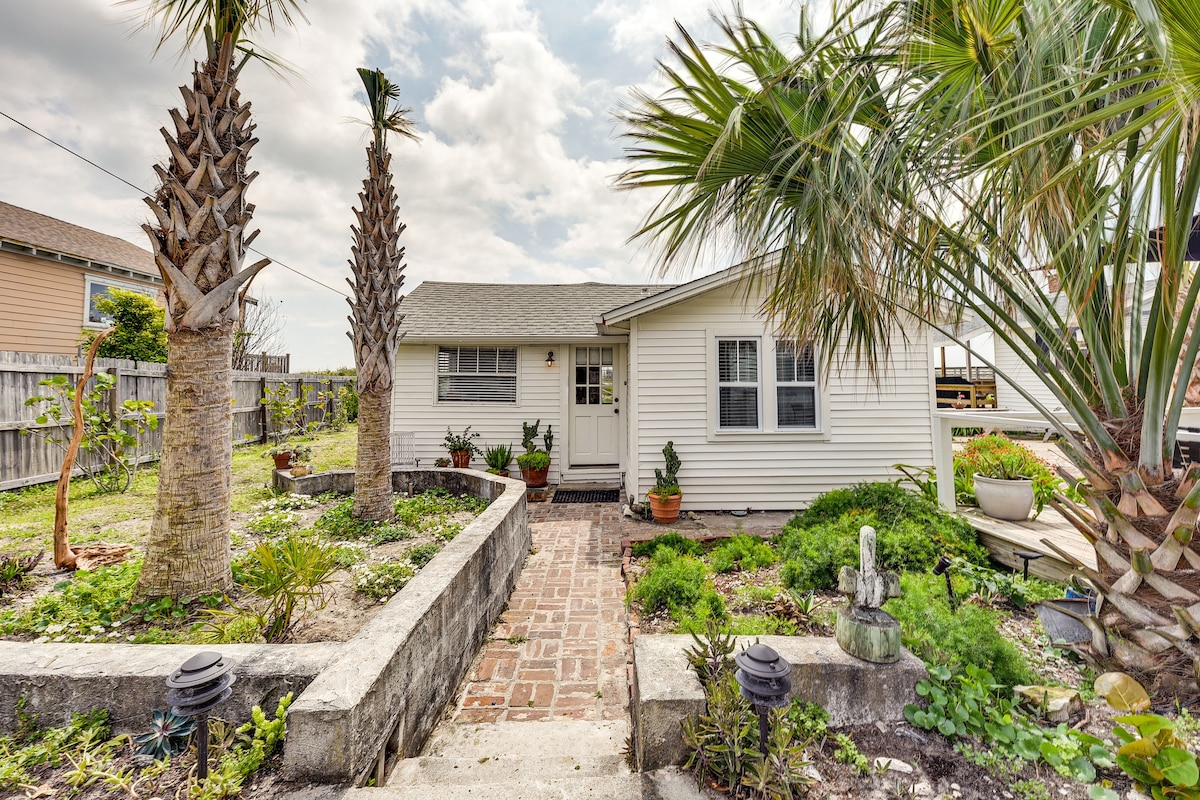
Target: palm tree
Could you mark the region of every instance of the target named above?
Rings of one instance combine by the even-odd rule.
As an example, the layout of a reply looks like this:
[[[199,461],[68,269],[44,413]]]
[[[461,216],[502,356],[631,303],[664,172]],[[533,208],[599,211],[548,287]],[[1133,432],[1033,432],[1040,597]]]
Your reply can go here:
[[[805,28],[787,53],[748,19],[722,19],[722,45],[706,49],[681,29],[665,72],[670,86],[662,97],[637,96],[623,115],[633,145],[621,188],[656,187],[666,192],[636,235],[656,244],[662,268],[688,263],[714,244],[731,243],[748,257],[775,254],[754,276],[766,286],[766,306],[784,334],[821,344],[821,350],[879,363],[906,318],[915,317],[954,334],[946,319],[967,310],[981,318],[1025,361],[1068,412],[1059,418],[1019,388],[1063,436],[1063,449],[1081,474],[1088,508],[1059,503],[1060,510],[1095,546],[1099,569],[1078,568],[1105,599],[1084,653],[1099,665],[1132,671],[1167,692],[1195,692],[1200,663],[1200,554],[1190,545],[1200,506],[1200,468],[1179,475],[1170,467],[1175,437],[1200,338],[1189,336],[1200,286],[1188,247],[1200,194],[1200,156],[1195,147],[1200,101],[1200,25],[1193,0],[1156,0],[1135,4],[1073,0],[899,0],[851,6],[818,38]]]
[[[404,248],[399,245],[399,238],[406,226],[400,222],[390,168],[391,156],[385,144],[388,132],[415,139],[414,123],[405,117],[412,110],[398,106],[399,90],[380,70],[357,69],[365,87],[372,141],[367,147],[367,175],[358,198],[362,209],[354,209],[358,224],[352,227],[354,242],[350,264],[354,277],[351,324],[359,394],[358,440],[356,451],[354,517],[380,522],[393,518],[390,448],[392,393],[396,351],[402,315],[398,313],[402,296]]]
[[[246,190],[257,174],[247,171],[249,153],[255,144],[249,103],[243,103],[236,82],[248,60],[267,57],[255,51],[247,38],[263,25],[292,24],[292,13],[301,14],[297,0],[148,0],[144,26],[160,27],[159,47],[179,35],[188,47],[203,40],[206,57],[195,65],[191,87],[181,87],[184,109],[171,109],[172,130],[160,129],[170,153],[166,164],[154,167],[161,183],[155,197],[146,199],[157,224],[144,225],[165,285],[168,350],[166,408],[156,508],[136,595],[140,598],[189,596],[232,589],[229,542],[232,450],[232,346],[239,288],[270,263],[265,259],[243,269],[246,250],[258,232],[247,233],[254,207],[246,199]]]

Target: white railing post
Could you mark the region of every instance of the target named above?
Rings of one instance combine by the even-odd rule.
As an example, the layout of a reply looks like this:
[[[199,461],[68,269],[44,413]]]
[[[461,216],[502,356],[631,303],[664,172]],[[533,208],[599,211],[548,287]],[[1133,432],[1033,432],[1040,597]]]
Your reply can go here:
[[[933,416],[933,432],[934,466],[936,474],[938,503],[946,510],[952,513],[956,510],[953,465],[952,419],[935,412]]]

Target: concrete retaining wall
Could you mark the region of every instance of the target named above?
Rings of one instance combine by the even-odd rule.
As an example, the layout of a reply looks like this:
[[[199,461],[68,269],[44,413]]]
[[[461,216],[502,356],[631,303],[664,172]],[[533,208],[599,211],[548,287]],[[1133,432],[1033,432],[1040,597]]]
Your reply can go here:
[[[764,636],[760,637],[737,637],[735,653],[759,640],[777,651],[791,666],[792,697],[819,704],[829,713],[831,727],[901,720],[905,705],[917,702],[915,684],[928,676],[922,662],[905,649],[897,663],[884,665],[865,662],[844,652],[831,637]],[[687,755],[679,724],[686,717],[703,712],[706,704],[699,680],[683,653],[695,643],[689,635],[639,635],[634,641],[634,671],[633,714],[635,752],[639,769],[645,771],[685,762]]]
[[[141,733],[149,729],[152,709],[166,709],[166,678],[194,654],[213,649],[237,661],[232,697],[214,713],[232,720],[249,719],[251,707],[260,705],[271,714],[279,698],[288,692],[300,693],[340,652],[341,643],[320,643],[297,645],[146,645],[46,644],[0,642],[0,730],[11,731],[17,726],[16,699],[25,698],[27,711],[38,714],[41,726],[65,725],[74,713],[102,707],[108,709],[115,732]]]
[[[434,486],[494,498],[490,507],[441,551],[355,638],[346,643],[338,658],[314,680],[291,707],[283,770],[289,778],[335,782],[363,782],[385,748],[391,758],[416,754],[433,729],[511,593],[531,545],[523,483],[468,470],[435,470],[396,472],[395,483],[398,492],[411,480],[417,492]],[[323,476],[295,479],[297,492],[324,492]],[[344,480],[335,473],[330,482]]]

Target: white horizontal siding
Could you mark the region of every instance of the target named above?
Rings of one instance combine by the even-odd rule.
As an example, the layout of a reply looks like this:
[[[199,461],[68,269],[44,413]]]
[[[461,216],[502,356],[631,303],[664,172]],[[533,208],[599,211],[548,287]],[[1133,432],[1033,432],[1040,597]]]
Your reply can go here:
[[[894,463],[932,465],[931,394],[928,341],[925,330],[908,330],[908,343],[897,335],[890,363],[882,369],[882,387],[876,387],[865,367],[854,363],[836,367],[821,388],[825,437],[804,438],[789,434],[760,433],[730,436],[709,433],[709,336],[745,334],[752,326],[763,338],[762,369],[774,371],[768,348],[770,329],[765,321],[745,309],[758,307],[754,299],[748,305],[741,290],[726,287],[637,319],[631,333],[632,385],[637,387],[636,431],[631,432],[630,488],[640,497],[654,484],[654,468],[662,466],[661,448],[671,439],[682,462],[679,475],[685,510],[759,509],[791,510],[801,508],[822,492],[866,480],[895,479]]]
[[[434,459],[449,456],[443,445],[447,425],[458,434],[468,425],[482,436],[476,442],[482,451],[489,445],[511,444],[515,455],[521,454],[522,423],[542,420],[537,446],[542,447],[541,435],[552,424],[555,436],[550,475],[550,481],[558,481],[567,445],[567,432],[561,416],[563,399],[561,377],[566,365],[561,357],[554,368],[546,367],[545,358],[550,346],[518,347],[518,401],[517,405],[497,403],[436,403],[436,345],[404,345],[398,348],[393,399],[393,431],[413,431],[416,454],[423,466],[433,466]],[[487,469],[482,456],[475,456],[471,465],[475,469]],[[568,352],[566,345],[552,347],[556,354]],[[515,460],[509,469],[517,471]]]
[[[995,336],[994,351],[994,361],[997,373],[997,409],[1029,413],[1038,413],[1032,404],[1014,388],[1014,384],[1020,386],[1051,411],[1062,410],[1062,404],[1045,385],[1035,371],[1018,357],[1007,342]],[[1006,375],[1011,381],[1005,380],[1001,375]]]

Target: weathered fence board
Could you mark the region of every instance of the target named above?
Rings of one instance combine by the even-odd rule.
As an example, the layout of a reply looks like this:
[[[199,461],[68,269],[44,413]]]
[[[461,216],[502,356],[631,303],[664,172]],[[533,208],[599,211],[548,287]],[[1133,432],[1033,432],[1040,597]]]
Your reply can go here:
[[[82,359],[72,356],[35,354],[0,351],[0,491],[57,480],[62,461],[62,450],[37,435],[25,435],[21,431],[54,426],[40,426],[34,421],[45,405],[25,406],[28,398],[48,393],[47,388],[37,385],[41,380],[64,374],[74,383],[83,371]],[[271,372],[265,373],[235,371],[233,379],[233,440],[235,444],[266,441],[269,420],[260,401],[264,389],[287,383],[295,397],[306,386],[310,393],[305,412],[305,423],[320,423],[334,407],[318,400],[318,392],[332,390],[335,395],[342,386],[353,385],[354,376],[324,376]],[[144,437],[143,460],[156,460],[161,446],[162,421],[165,413],[166,365],[115,359],[96,359],[95,371],[114,373],[117,378],[116,389],[108,395],[110,406],[118,406],[128,399],[152,401],[160,427]],[[92,456],[81,451],[80,461]],[[63,429],[63,437],[69,436],[69,425]]]

